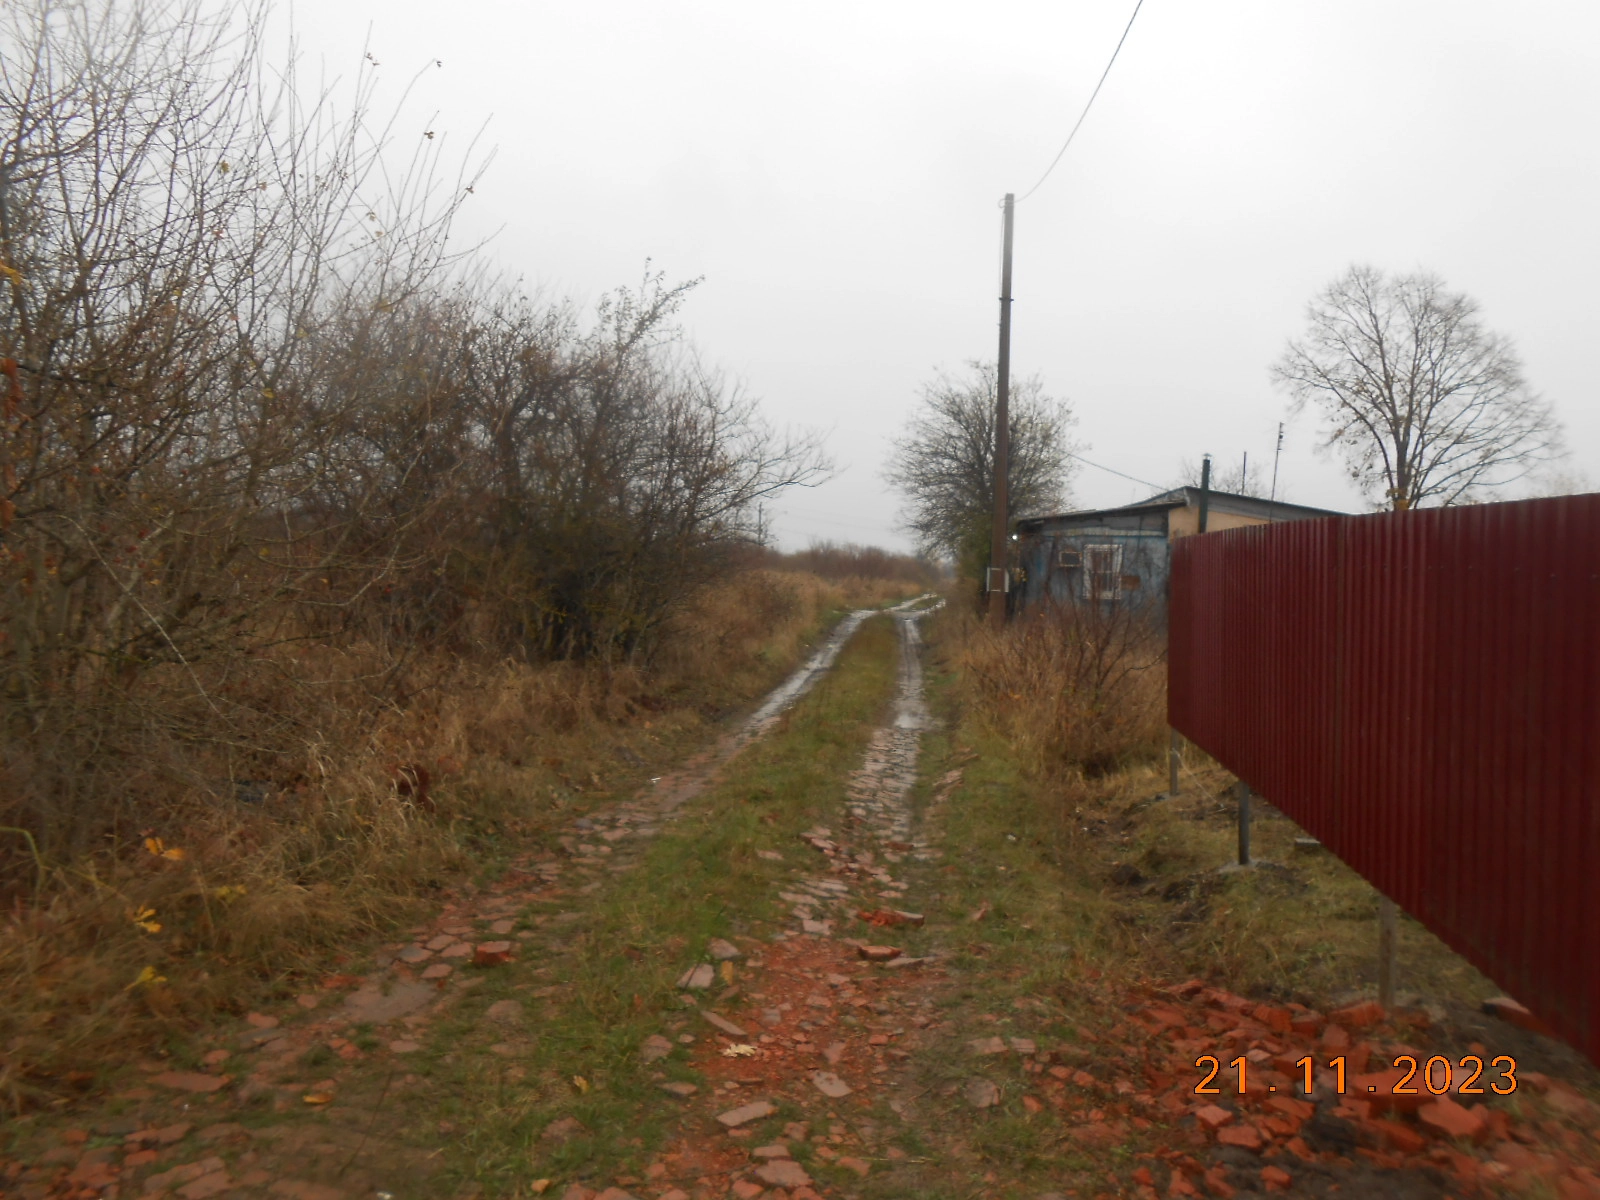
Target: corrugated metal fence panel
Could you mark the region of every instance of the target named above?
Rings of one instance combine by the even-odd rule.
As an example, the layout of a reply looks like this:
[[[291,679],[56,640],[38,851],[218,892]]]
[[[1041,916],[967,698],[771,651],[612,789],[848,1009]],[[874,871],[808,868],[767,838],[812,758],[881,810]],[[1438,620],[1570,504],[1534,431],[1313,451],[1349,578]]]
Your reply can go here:
[[[1245,781],[1598,1063],[1600,1053],[1600,494],[1263,526],[1181,539],[1172,548],[1169,715],[1172,725]]]

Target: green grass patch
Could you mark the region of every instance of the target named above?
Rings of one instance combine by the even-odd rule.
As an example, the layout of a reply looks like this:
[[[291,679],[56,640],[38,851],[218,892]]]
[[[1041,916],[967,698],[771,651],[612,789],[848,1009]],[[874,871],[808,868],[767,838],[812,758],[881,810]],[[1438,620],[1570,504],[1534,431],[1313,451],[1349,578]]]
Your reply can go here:
[[[479,1184],[489,1196],[507,1195],[537,1178],[595,1181],[597,1187],[642,1170],[680,1120],[683,1104],[658,1088],[663,1078],[698,1082],[683,1048],[649,1067],[639,1062],[639,1045],[651,1034],[708,1036],[709,1028],[687,1011],[674,984],[683,970],[701,960],[708,939],[762,933],[784,865],[759,859],[759,848],[794,848],[798,832],[837,808],[841,781],[856,764],[895,686],[896,642],[891,622],[872,618],[851,638],[834,669],[768,735],[729,764],[720,781],[692,800],[645,846],[631,871],[608,879],[596,893],[562,900],[580,919],[544,922],[539,939],[525,943],[519,966],[486,974],[433,1035],[430,1049],[412,1068],[427,1078],[402,1105],[421,1126],[441,1120],[452,1130],[446,1153],[453,1176]],[[491,1002],[520,999],[529,1016],[520,1035],[488,1027],[482,1015]],[[541,1136],[551,1123],[566,1116],[580,1121],[585,1131],[558,1145]]]

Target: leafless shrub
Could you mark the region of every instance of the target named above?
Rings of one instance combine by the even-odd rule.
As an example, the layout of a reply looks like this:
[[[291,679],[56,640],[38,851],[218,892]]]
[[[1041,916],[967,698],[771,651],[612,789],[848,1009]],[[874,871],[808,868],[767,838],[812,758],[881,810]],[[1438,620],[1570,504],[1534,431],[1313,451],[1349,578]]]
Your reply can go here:
[[[574,313],[507,306],[502,325],[487,332],[468,441],[483,450],[483,470],[475,482],[480,515],[469,543],[474,576],[511,582],[517,591],[499,596],[503,636],[529,657],[637,657],[648,650],[664,622],[704,581],[733,567],[740,547],[757,540],[760,501],[786,488],[820,479],[827,468],[814,437],[780,435],[761,422],[754,400],[678,346],[671,320],[693,284],[670,287],[652,274],[636,292],[620,290],[600,304],[592,329],[580,330]]]
[[[978,711],[1007,737],[1022,759],[1044,772],[1068,771],[1092,778],[1159,750],[1164,723],[1165,643],[1161,630],[1146,616],[1128,606],[1046,602],[997,634],[969,617],[958,659],[965,687]]]

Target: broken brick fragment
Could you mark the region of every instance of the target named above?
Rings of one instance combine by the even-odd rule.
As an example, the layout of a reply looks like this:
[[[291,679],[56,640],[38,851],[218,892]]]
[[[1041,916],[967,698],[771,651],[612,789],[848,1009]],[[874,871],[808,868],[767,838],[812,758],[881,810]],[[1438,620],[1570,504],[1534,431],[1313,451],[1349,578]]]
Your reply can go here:
[[[812,1181],[809,1175],[802,1166],[790,1159],[784,1158],[770,1160],[757,1167],[754,1173],[757,1179],[768,1185],[786,1188],[808,1186]],[[842,1158],[838,1160],[841,1165],[860,1160],[847,1160]]]
[[[512,943],[508,941],[494,941],[480,944],[476,948],[473,955],[474,964],[482,967],[504,965],[512,959]]]
[[[857,918],[876,927],[893,927],[903,925],[923,925],[925,920],[923,914],[881,908],[873,910],[861,910],[857,912]]]
[[[769,1101],[759,1100],[739,1107],[718,1115],[716,1119],[726,1128],[733,1129],[752,1121],[772,1115],[777,1110]]]
[[[1286,1171],[1274,1165],[1269,1165],[1262,1168],[1260,1174],[1263,1183],[1269,1191],[1287,1191],[1292,1181],[1292,1176]]]
[[[1219,1144],[1232,1146],[1251,1151],[1259,1151],[1264,1143],[1258,1130],[1249,1124],[1239,1124],[1218,1129],[1216,1135]]]
[[[1396,1093],[1394,1089],[1404,1080],[1407,1072],[1399,1068],[1389,1068],[1378,1072],[1354,1075],[1348,1082],[1346,1106],[1356,1102],[1366,1102],[1373,1113],[1391,1110],[1404,1112],[1415,1111],[1431,1097],[1424,1091]],[[1416,1088],[1416,1079],[1412,1078],[1411,1086]]]
[[[1386,1019],[1387,1014],[1385,1009],[1375,1001],[1365,1001],[1334,1011],[1329,1018],[1348,1028],[1363,1029],[1380,1024]]]
[[[1426,1139],[1418,1130],[1404,1123],[1389,1118],[1376,1118],[1367,1123],[1382,1145],[1401,1154],[1416,1154],[1421,1152],[1427,1144]]]
[[[1292,1026],[1293,1014],[1286,1008],[1269,1005],[1260,1005],[1255,1010],[1254,1014],[1255,1018],[1275,1031],[1281,1033],[1289,1032]]]
[[[1510,997],[1500,996],[1484,1000],[1480,1008],[1483,1012],[1529,1032],[1545,1035],[1549,1035],[1551,1031],[1543,1022],[1524,1006]]]
[[[1167,1194],[1169,1198],[1199,1197],[1200,1193],[1184,1174],[1174,1169],[1168,1188]]]
[[[863,959],[874,962],[885,962],[899,957],[901,952],[898,948],[884,945],[863,945],[857,947],[857,953]]]
[[[1309,1120],[1315,1113],[1315,1106],[1310,1102],[1280,1095],[1274,1095],[1268,1099],[1267,1106],[1276,1109],[1286,1116],[1300,1121]]]
[[[1309,1145],[1300,1137],[1296,1136],[1287,1140],[1284,1148],[1301,1160],[1309,1162],[1318,1161],[1316,1153],[1310,1149]]]
[[[1303,1036],[1314,1036],[1318,1034],[1322,1027],[1324,1020],[1320,1013],[1306,1009],[1295,1011],[1291,1019],[1290,1026],[1292,1031]]]
[[[1440,1097],[1420,1106],[1417,1111],[1418,1120],[1423,1126],[1444,1137],[1463,1138],[1478,1143],[1487,1139],[1489,1128],[1482,1107],[1476,1105],[1469,1109],[1447,1097]]]

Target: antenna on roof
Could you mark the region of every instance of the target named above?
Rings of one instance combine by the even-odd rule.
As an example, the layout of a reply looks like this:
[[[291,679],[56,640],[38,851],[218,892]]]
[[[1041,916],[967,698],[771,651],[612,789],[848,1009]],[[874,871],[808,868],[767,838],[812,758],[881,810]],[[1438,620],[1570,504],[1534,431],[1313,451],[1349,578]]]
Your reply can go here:
[[[1283,444],[1284,434],[1284,422],[1279,422],[1274,462],[1271,490],[1269,502],[1275,500],[1279,461]]]

